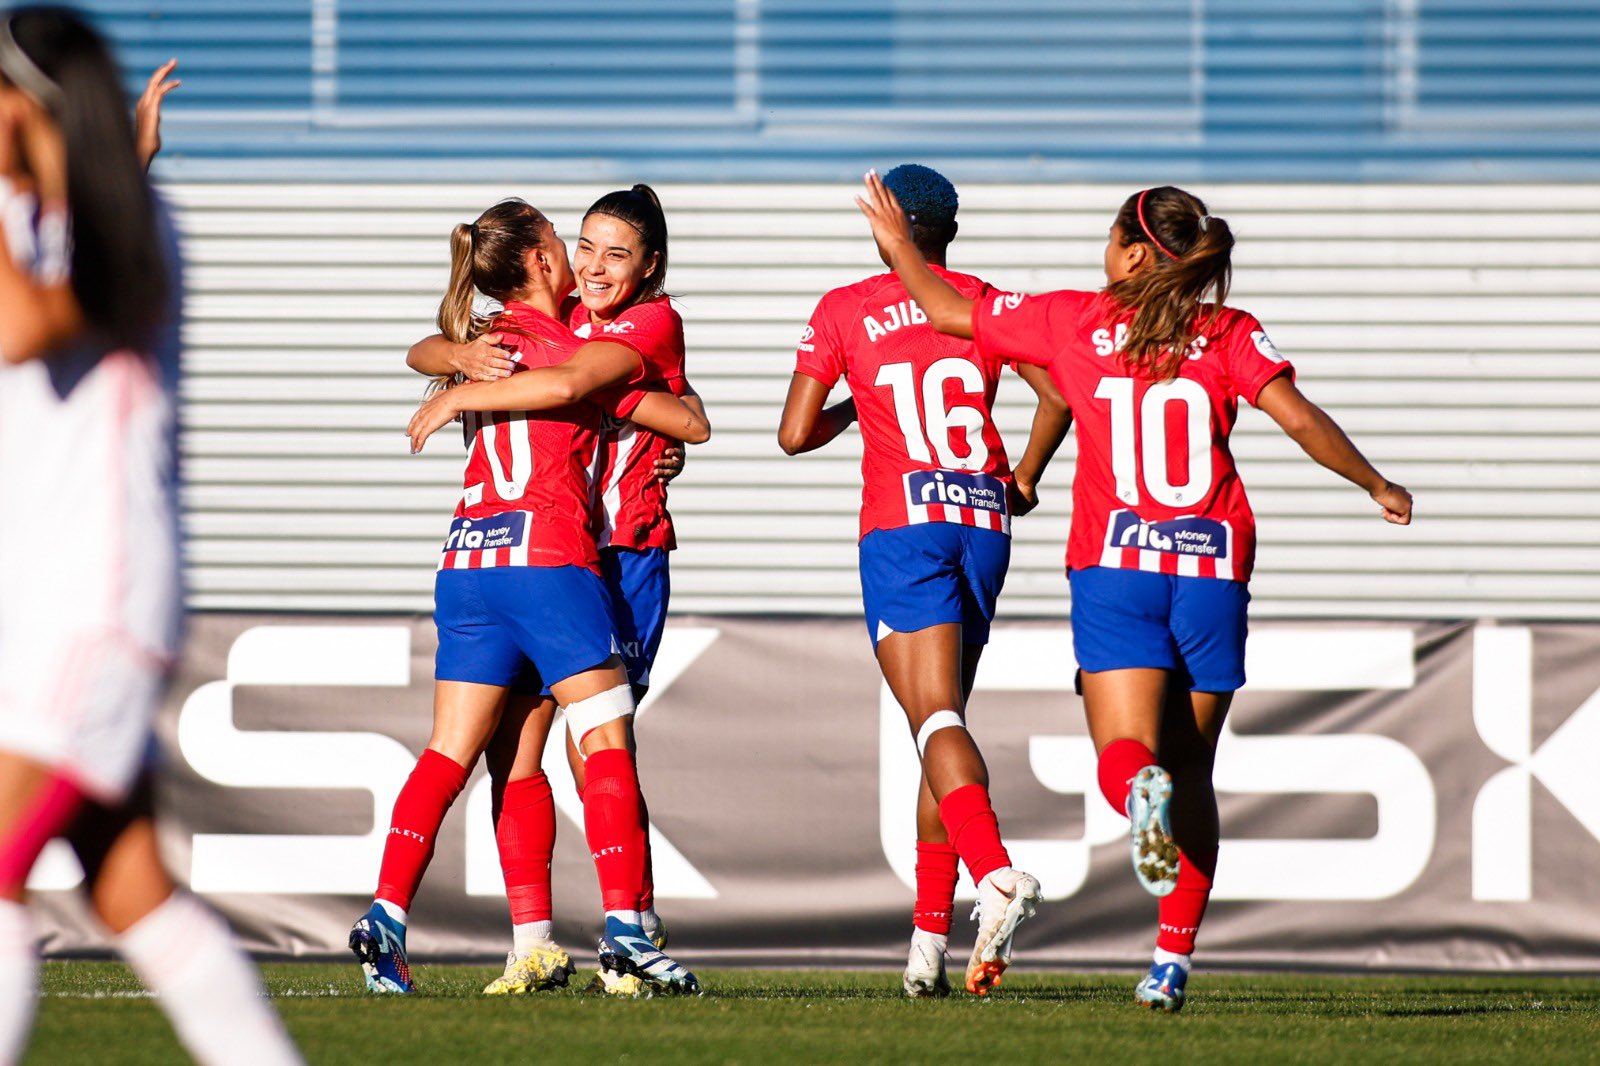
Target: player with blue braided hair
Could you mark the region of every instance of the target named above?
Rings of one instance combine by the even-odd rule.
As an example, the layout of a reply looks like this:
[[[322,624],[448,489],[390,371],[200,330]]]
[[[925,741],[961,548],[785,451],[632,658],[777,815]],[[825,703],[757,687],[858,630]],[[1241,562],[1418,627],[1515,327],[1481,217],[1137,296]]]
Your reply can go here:
[[[886,681],[906,714],[923,768],[917,799],[916,901],[904,991],[914,999],[948,995],[945,958],[960,862],[978,887],[978,934],[964,977],[968,992],[988,995],[1009,962],[1013,932],[1041,899],[1039,881],[1011,865],[989,797],[987,769],[965,726],[966,705],[1010,558],[1010,519],[1033,509],[1037,480],[1067,430],[1070,414],[1047,374],[1023,360],[1008,361],[1040,396],[1026,453],[1013,472],[992,415],[1002,360],[981,358],[971,344],[939,336],[894,274],[879,274],[825,294],[801,337],[778,439],[788,455],[822,447],[859,418],[863,445],[860,569],[867,628]],[[975,298],[994,290],[978,278],[944,269],[946,250],[957,232],[958,193],[947,179],[926,166],[904,163],[884,176],[910,214],[910,228],[918,249],[948,283]],[[825,409],[828,393],[844,377],[853,398]]]

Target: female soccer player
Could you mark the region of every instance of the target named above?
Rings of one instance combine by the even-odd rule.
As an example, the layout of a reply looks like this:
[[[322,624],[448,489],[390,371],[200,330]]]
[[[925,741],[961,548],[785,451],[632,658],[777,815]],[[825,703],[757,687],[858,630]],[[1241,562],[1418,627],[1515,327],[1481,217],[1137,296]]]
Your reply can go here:
[[[25,882],[46,842],[62,833],[83,862],[90,904],[194,1057],[205,1063],[292,1063],[300,1061],[251,967],[216,914],[174,885],[158,857],[147,762],[153,717],[178,647],[180,622],[175,420],[180,284],[175,238],[146,181],[118,72],[104,41],[81,17],[61,8],[31,7],[0,13],[0,293],[0,675],[0,1062],[16,1062],[28,1037],[34,1008],[35,936],[24,901]]]
[[[1133,861],[1140,883],[1160,898],[1158,935],[1151,969],[1135,990],[1137,1001],[1158,1010],[1181,1010],[1196,933],[1210,895],[1220,837],[1212,775],[1216,744],[1234,691],[1242,685],[1249,579],[1255,551],[1254,519],[1227,443],[1241,398],[1266,412],[1312,459],[1367,491],[1387,521],[1405,526],[1412,517],[1412,496],[1375,470],[1328,415],[1298,392],[1291,367],[1252,315],[1225,306],[1234,240],[1229,225],[1188,192],[1169,186],[1143,190],[1125,200],[1111,227],[1105,254],[1106,287],[1100,293],[1061,291],[1031,297],[997,293],[975,299],[952,288],[924,263],[892,191],[871,173],[861,207],[894,268],[938,331],[975,340],[978,351],[997,357],[1048,348],[1050,372],[1076,413],[1079,450],[1067,560],[1072,597],[1072,625],[1086,715],[1099,757],[1098,779],[1109,803],[1130,818]]]
[[[644,184],[601,196],[584,215],[575,264],[581,300],[570,307],[569,320],[577,336],[591,340],[564,364],[498,382],[509,371],[492,335],[464,345],[437,334],[413,347],[407,361],[414,369],[431,374],[464,373],[481,383],[443,393],[419,411],[412,429],[425,435],[465,410],[537,409],[586,397],[629,381],[670,390],[703,417],[703,409],[685,377],[682,322],[665,294],[668,249],[666,221],[656,194]],[[595,535],[635,698],[643,700],[664,629],[669,594],[668,553],[676,544],[660,469],[668,466],[678,442],[629,420],[610,419],[605,423],[602,445],[594,465]],[[549,859],[531,861],[514,853],[518,842],[553,840],[554,818],[549,789],[531,742],[546,730],[555,705],[515,693],[508,707],[502,737],[493,747],[529,751],[532,762],[521,759],[507,770],[520,785],[501,819],[516,827],[503,834],[501,856],[513,913],[513,947],[506,976],[485,991],[525,991],[538,985],[525,978],[538,953],[524,946],[548,937]],[[666,932],[653,907],[653,881],[647,855],[644,929],[659,946],[666,946]],[[607,991],[637,995],[639,981],[600,970]],[[576,748],[568,744],[569,762],[581,792],[586,773]]]
[[[1018,369],[1041,397],[1027,453],[1013,474],[991,414],[1002,361],[934,331],[894,274],[881,274],[824,295],[803,334],[779,432],[780,445],[790,455],[824,446],[859,417],[864,446],[860,568],[867,627],[885,678],[907,715],[923,766],[918,805],[917,903],[904,991],[914,998],[948,995],[945,960],[959,855],[979,889],[979,933],[964,979],[969,992],[985,996],[998,982],[1009,961],[1013,931],[1041,899],[1038,880],[1011,867],[987,793],[987,769],[965,725],[965,708],[1009,562],[1011,517],[1032,509],[1037,480],[1068,428],[1070,413],[1044,370],[1029,365]],[[982,297],[990,285],[944,268],[947,247],[956,234],[957,191],[941,174],[909,163],[892,170],[884,180],[905,198],[916,221],[906,232],[940,277],[970,298]],[[827,395],[843,376],[853,398],[825,410]]]
[[[586,830],[599,875],[606,914],[601,967],[623,971],[675,991],[696,991],[695,976],[653,947],[640,926],[648,830],[632,753],[633,695],[617,650],[616,631],[590,527],[588,467],[598,449],[601,413],[634,418],[692,441],[706,440],[708,427],[670,393],[627,390],[611,394],[599,405],[577,402],[467,420],[471,441],[465,489],[445,545],[436,587],[436,620],[439,629],[434,728],[428,747],[398,798],[373,907],[354,926],[349,940],[374,991],[407,992],[413,987],[404,949],[406,913],[431,854],[438,825],[498,727],[507,689],[530,673],[565,706],[572,739],[587,759]],[[578,344],[557,317],[573,283],[565,246],[543,215],[521,201],[509,200],[453,231],[451,282],[438,317],[443,334],[459,342],[495,326],[518,366],[551,366],[570,357]],[[505,310],[491,323],[471,317],[474,290],[502,302]],[[571,966],[569,958],[550,979],[563,984]],[[427,438],[413,423],[413,449]],[[480,386],[446,388],[444,395]]]

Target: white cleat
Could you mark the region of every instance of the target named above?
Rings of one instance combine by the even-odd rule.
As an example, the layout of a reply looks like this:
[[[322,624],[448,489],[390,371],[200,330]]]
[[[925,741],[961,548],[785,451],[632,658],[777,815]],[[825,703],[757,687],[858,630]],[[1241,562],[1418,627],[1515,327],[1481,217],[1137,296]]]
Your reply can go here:
[[[903,988],[908,998],[919,999],[948,997],[952,991],[946,970],[947,960],[947,937],[920,929],[913,929],[907,965],[903,978]]]
[[[976,941],[966,972],[965,985],[970,993],[983,997],[998,985],[1011,957],[1013,935],[1019,923],[1033,915],[1042,899],[1040,883],[1034,876],[1010,867],[1005,867],[988,874],[979,886],[979,898],[973,914],[979,925]]]

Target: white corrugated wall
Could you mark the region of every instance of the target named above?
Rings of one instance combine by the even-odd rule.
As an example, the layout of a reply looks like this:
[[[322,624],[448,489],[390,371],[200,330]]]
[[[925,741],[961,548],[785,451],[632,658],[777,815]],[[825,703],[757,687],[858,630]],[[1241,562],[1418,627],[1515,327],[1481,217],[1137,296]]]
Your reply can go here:
[[[1232,185],[1195,188],[1239,235],[1234,303],[1256,313],[1299,368],[1303,388],[1332,412],[1382,469],[1417,493],[1417,523],[1404,530],[1382,524],[1363,494],[1313,465],[1257,411],[1242,416],[1234,444],[1260,520],[1262,544],[1254,589],[1257,616],[1600,617],[1600,187],[1575,185]],[[190,293],[184,414],[191,604],[200,609],[428,610],[436,550],[459,487],[460,447],[453,433],[437,435],[423,457],[409,457],[401,431],[422,385],[402,364],[406,345],[427,332],[445,278],[448,229],[507,193],[518,193],[546,210],[570,239],[596,187],[188,184],[167,187],[187,235]],[[776,448],[775,429],[799,331],[821,292],[881,268],[848,186],[662,185],[673,237],[670,285],[686,318],[690,370],[717,427],[672,490],[682,546],[673,563],[674,607],[680,611],[853,613],[858,607],[854,568],[859,446],[854,435],[819,453],[790,459]],[[1097,287],[1105,233],[1124,186],[963,186],[962,231],[950,263],[1006,288]],[[1001,612],[1014,617],[1063,614],[1062,556],[1073,451],[1069,445],[1052,469],[1040,511],[1016,524],[1017,549]],[[1001,387],[1001,423],[1015,454],[1026,434],[1031,393],[1013,378]]]

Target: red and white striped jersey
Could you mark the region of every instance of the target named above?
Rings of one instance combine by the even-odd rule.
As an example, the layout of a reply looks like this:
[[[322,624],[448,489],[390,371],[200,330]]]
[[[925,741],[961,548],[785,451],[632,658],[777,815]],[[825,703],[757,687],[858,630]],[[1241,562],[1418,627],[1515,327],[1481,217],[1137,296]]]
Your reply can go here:
[[[644,396],[642,391],[626,389],[562,408],[536,412],[467,412],[461,417],[468,448],[463,491],[441,556],[440,569],[504,566],[582,566],[598,572],[598,557],[591,527],[590,500],[590,468],[599,449],[599,433],[602,416],[630,414]],[[500,332],[516,371],[564,363],[583,343],[562,323],[523,303],[509,302],[490,330]]]
[[[629,422],[625,417],[608,417],[603,421],[600,447],[591,466],[594,533],[599,548],[675,549],[675,533],[667,506],[667,485],[656,476],[656,463],[674,440]],[[626,387],[664,387],[677,397],[687,393],[683,321],[666,296],[630,306],[612,322],[596,328],[580,303],[574,308],[570,322],[578,339],[617,343],[633,348],[641,357],[641,369]]]
[[[889,272],[828,292],[819,302],[799,342],[795,370],[832,388],[844,376],[855,400],[863,443],[861,534],[927,522],[946,522],[1011,532],[1006,490],[1012,474],[992,412],[1002,359],[980,352],[971,342],[935,332],[896,275]],[[931,269],[965,296],[979,298],[993,289],[981,279],[935,267]]]
[[[1270,379],[1294,372],[1253,316],[1228,307],[1206,323],[1175,378],[1161,383],[1131,372],[1117,355],[1133,314],[1094,292],[1060,291],[1031,296],[997,292],[974,305],[973,328],[979,349],[1000,356],[1027,349],[1048,352],[1050,373],[1072,409],[1079,447],[1067,557],[1069,570],[1097,566],[1246,581],[1252,572],[1255,550],[1255,521],[1228,444],[1241,398],[1252,405]]]

